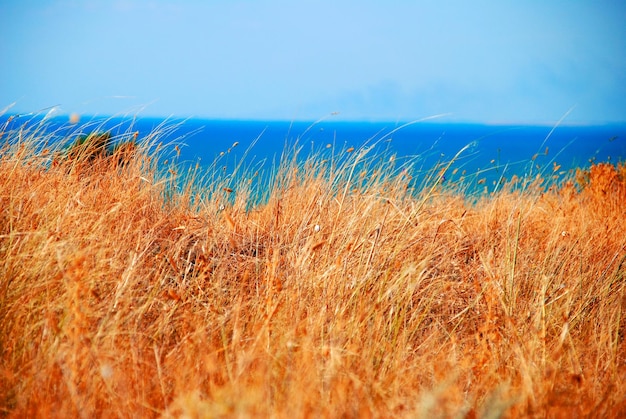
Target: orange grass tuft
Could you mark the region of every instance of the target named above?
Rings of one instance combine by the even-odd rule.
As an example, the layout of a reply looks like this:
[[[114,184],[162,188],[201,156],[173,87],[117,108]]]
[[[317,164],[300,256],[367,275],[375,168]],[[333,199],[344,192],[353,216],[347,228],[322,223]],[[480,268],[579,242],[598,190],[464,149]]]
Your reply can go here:
[[[92,170],[70,171],[62,164],[51,164],[49,153],[37,153],[37,133],[27,142],[8,143],[0,151],[0,413],[12,417],[170,417],[263,416],[288,417],[480,417],[485,416],[578,417],[586,415],[618,417],[626,415],[626,347],[624,332],[626,324],[626,166],[595,165],[561,187],[544,190],[535,184],[523,190],[510,188],[468,203],[461,194],[428,185],[421,192],[408,190],[406,174],[369,167],[312,160],[298,170],[290,162],[280,169],[264,203],[251,208],[245,183],[232,189],[216,184],[212,193],[194,196],[192,186],[178,189],[158,175],[157,164],[140,146],[117,150],[124,165],[96,165]],[[233,198],[225,205],[221,200],[226,189]],[[365,153],[355,152],[348,159],[361,159]]]

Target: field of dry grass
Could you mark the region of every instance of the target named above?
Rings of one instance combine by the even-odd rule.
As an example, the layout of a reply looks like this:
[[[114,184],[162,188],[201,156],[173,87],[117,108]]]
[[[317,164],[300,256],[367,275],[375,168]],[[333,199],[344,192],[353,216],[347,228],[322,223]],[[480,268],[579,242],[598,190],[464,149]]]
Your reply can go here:
[[[236,185],[213,184],[210,191],[196,196],[192,188],[174,188],[175,168],[163,172],[141,144],[122,157],[93,153],[86,159],[43,147],[44,136],[36,132],[2,131],[0,154],[0,415],[11,417],[518,417],[626,417],[626,216],[626,165],[599,164],[546,191],[538,180],[523,187],[509,187],[469,203],[458,190],[441,188],[437,173],[417,191],[407,190],[408,174],[362,163],[364,150],[354,150],[341,165],[315,158],[301,165],[286,160],[267,189],[265,204],[249,207],[252,192],[244,178]]]

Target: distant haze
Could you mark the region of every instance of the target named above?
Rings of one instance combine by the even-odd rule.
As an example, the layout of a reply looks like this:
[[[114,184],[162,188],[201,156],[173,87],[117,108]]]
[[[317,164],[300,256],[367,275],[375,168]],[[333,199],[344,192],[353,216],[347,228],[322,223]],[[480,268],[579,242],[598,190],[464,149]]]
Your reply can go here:
[[[57,105],[60,113],[135,115],[248,119],[313,120],[338,112],[334,119],[361,120],[414,120],[440,114],[443,121],[550,124],[565,116],[565,123],[584,124],[626,121],[626,3],[619,1],[507,1],[327,1],[234,1],[112,0],[74,1],[30,0],[0,2],[0,109],[13,105],[9,112],[30,112]]]

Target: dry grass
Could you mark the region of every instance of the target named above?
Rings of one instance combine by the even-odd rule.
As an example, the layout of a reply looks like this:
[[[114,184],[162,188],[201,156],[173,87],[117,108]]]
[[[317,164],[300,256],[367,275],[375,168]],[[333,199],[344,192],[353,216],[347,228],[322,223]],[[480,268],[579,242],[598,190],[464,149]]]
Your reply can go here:
[[[357,148],[341,163],[314,158],[301,166],[287,159],[266,191],[267,203],[249,209],[252,192],[243,180],[236,185],[217,184],[200,198],[189,187],[176,192],[141,145],[125,165],[104,157],[89,162],[63,159],[57,151],[41,149],[41,133],[2,132],[6,145],[0,151],[0,412],[9,417],[264,417],[578,417],[582,416],[617,417],[626,415],[626,344],[624,340],[626,310],[626,166],[597,165],[564,186],[543,191],[538,182],[521,189],[510,188],[468,204],[461,194],[439,188],[437,174],[418,193],[407,190],[408,174],[379,167]]]

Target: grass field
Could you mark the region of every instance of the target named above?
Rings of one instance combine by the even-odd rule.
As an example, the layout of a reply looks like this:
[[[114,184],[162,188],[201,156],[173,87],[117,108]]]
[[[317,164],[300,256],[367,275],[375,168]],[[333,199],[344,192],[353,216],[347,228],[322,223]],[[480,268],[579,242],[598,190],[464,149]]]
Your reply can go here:
[[[314,157],[302,164],[286,158],[274,177],[261,185],[266,197],[264,204],[249,206],[254,192],[244,175],[236,185],[207,182],[210,189],[176,188],[176,166],[164,167],[144,142],[104,154],[87,148],[68,153],[47,145],[44,133],[21,129],[0,133],[0,266],[0,415],[10,417],[487,417],[626,417],[626,166],[599,163],[548,189],[540,178],[526,184],[515,183],[469,202],[463,194],[463,185],[441,187],[441,169],[412,191],[408,173],[368,161],[364,150],[346,150],[342,164]]]

